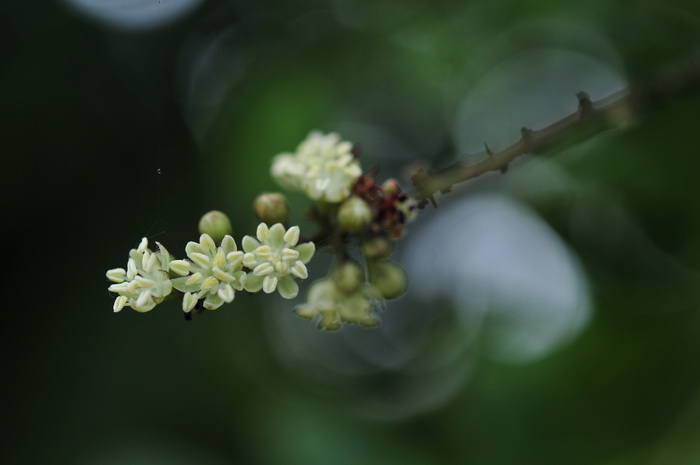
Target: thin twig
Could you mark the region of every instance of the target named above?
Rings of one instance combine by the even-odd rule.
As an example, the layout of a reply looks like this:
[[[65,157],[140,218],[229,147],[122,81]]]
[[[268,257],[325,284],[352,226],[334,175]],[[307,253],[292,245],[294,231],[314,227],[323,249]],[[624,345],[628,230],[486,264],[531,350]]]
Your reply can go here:
[[[659,75],[655,79],[631,86],[594,102],[583,92],[578,93],[579,105],[578,110],[558,121],[538,130],[522,129],[520,140],[497,152],[492,152],[487,145],[484,151],[473,156],[482,158],[482,161],[472,164],[456,163],[435,173],[429,173],[421,169],[413,175],[414,191],[411,195],[420,201],[420,207],[425,206],[429,202],[435,204],[434,194],[449,192],[453,186],[491,171],[500,171],[504,173],[511,161],[524,154],[541,152],[565,140],[577,130],[585,128],[589,130],[588,135],[618,126],[620,119],[680,95],[691,89],[697,88],[700,81],[700,54],[696,54],[675,67]]]

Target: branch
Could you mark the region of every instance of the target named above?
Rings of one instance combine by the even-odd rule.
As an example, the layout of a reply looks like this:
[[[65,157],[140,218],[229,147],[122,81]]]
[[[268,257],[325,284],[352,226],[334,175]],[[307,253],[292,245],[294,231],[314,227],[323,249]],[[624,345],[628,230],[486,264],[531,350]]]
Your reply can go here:
[[[660,104],[671,98],[676,98],[688,91],[698,87],[700,83],[700,53],[697,53],[675,67],[651,80],[634,85],[593,102],[584,91],[577,94],[579,105],[577,111],[539,130],[522,129],[520,140],[500,151],[494,153],[486,146],[484,151],[478,154],[483,160],[473,164],[456,163],[435,173],[429,173],[422,169],[415,173],[412,178],[414,189],[412,196],[420,201],[420,206],[424,207],[429,201],[435,205],[434,194],[449,192],[453,186],[491,171],[498,171],[505,173],[510,163],[518,157],[525,154],[541,152],[563,142],[578,130],[587,129],[587,136],[618,126],[620,118]]]

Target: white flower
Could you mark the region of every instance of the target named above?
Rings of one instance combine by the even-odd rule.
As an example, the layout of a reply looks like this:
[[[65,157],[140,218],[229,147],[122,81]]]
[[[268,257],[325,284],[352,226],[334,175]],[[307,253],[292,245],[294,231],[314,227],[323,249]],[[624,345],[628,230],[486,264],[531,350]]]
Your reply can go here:
[[[234,300],[236,290],[242,290],[246,281],[246,273],[242,270],[243,252],[237,250],[237,246],[234,239],[228,235],[224,236],[221,246],[217,247],[212,238],[206,234],[201,234],[199,243],[190,241],[186,247],[186,252],[190,261],[185,261],[191,275],[171,280],[174,288],[185,293],[183,297],[183,310],[188,313],[194,308],[198,300],[204,299],[203,305],[205,309],[213,310],[218,308],[225,302],[229,303]]]
[[[167,296],[172,292],[172,285],[169,274],[170,268],[181,275],[180,260],[171,260],[170,254],[160,243],[156,242],[160,251],[154,253],[148,249],[148,240],[144,237],[137,249],[131,249],[126,269],[118,268],[107,271],[107,278],[116,283],[109,287],[109,291],[119,294],[115,301],[113,308],[115,312],[121,311],[126,305],[140,312],[146,312],[151,310]]]
[[[323,134],[314,130],[299,146],[295,154],[286,153],[277,156],[273,161],[271,172],[272,176],[282,186],[302,191],[312,199],[335,203],[341,202],[350,196],[353,183],[363,174],[359,164],[352,153],[352,143],[345,141],[341,141],[338,133]]]
[[[242,264],[253,271],[248,276],[245,289],[250,292],[256,292],[261,289],[268,294],[278,290],[281,296],[288,299],[294,298],[298,293],[298,286],[293,277],[304,279],[309,276],[305,265],[312,257],[315,251],[315,245],[311,242],[297,245],[300,233],[299,229],[296,225],[286,230],[282,224],[278,223],[269,228],[265,223],[260,223],[257,229],[257,240],[250,236],[245,236],[241,242],[245,253]]]

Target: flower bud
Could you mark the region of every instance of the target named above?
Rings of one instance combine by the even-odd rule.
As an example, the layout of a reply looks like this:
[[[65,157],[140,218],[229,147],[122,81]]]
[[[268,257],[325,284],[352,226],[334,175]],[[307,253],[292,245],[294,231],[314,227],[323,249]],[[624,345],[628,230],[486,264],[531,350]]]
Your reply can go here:
[[[389,256],[393,250],[394,246],[394,242],[387,238],[382,236],[376,236],[362,242],[361,247],[365,255],[368,259],[385,258]]]
[[[321,318],[318,324],[318,329],[324,329],[328,331],[334,331],[340,329],[342,325],[338,319],[336,311],[321,311]]]
[[[345,231],[356,232],[360,231],[366,227],[372,220],[372,212],[368,204],[359,197],[353,196],[342,203],[339,209],[337,218],[339,227]]]
[[[386,299],[394,299],[404,293],[407,287],[407,278],[403,269],[396,264],[388,260],[372,261],[368,264],[369,280]]]
[[[259,219],[269,225],[277,223],[286,224],[289,211],[289,208],[285,196],[279,193],[265,193],[258,196],[254,203],[254,209],[256,214]]]
[[[363,269],[356,263],[349,260],[334,268],[332,273],[332,277],[338,290],[347,294],[356,290],[363,281]]]
[[[214,210],[207,213],[201,217],[198,227],[200,234],[207,234],[218,244],[220,244],[224,237],[232,233],[232,227],[229,218],[222,212]]]
[[[385,181],[382,185],[382,189],[385,196],[391,196],[399,194],[401,192],[401,188],[398,182],[395,179],[391,178]]]

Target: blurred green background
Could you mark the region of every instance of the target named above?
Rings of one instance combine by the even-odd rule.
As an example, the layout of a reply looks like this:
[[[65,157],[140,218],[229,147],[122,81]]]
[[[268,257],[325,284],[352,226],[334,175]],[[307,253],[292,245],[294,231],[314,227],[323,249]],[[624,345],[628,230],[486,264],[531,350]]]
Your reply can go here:
[[[417,166],[439,168],[481,150],[484,141],[496,150],[517,139],[521,126],[540,128],[576,109],[575,93],[584,89],[594,100],[667,69],[700,47],[700,4],[694,0],[569,2],[555,1],[378,1],[74,0],[23,2],[10,0],[0,4],[3,230],[8,251],[3,282],[4,425],[2,464],[216,465],[221,464],[606,464],[700,464],[700,220],[698,128],[700,88],[627,119],[622,126],[516,162],[506,175],[488,175],[438,199],[440,207],[423,211],[396,253],[413,283],[407,295],[387,305],[380,329],[324,333],[290,314],[294,304],[271,296],[238,294],[235,303],[185,322],[177,303],[165,303],[146,315],[127,310],[114,315],[105,270],[125,265],[128,251],[145,235],[180,256],[202,213],[217,208],[231,215],[237,240],[256,227],[250,203],[258,192],[277,189],[268,174],[272,156],[293,148],[313,129],[338,132],[363,147],[362,164],[404,181]],[[302,197],[290,194],[295,220],[305,226]],[[323,276],[328,262],[321,258],[311,264],[316,277]]]

